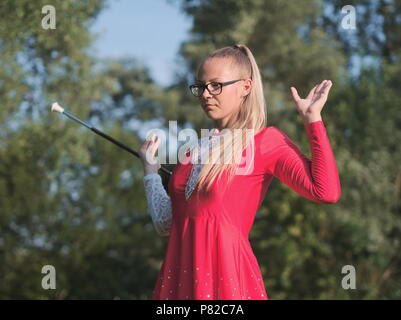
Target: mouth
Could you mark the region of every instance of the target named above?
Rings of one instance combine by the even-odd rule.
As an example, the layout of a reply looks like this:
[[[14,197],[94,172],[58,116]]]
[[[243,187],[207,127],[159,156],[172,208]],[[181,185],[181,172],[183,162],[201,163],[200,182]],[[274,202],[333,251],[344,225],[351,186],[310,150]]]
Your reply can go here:
[[[217,106],[210,104],[204,104],[203,106],[205,110],[208,110],[213,108]]]

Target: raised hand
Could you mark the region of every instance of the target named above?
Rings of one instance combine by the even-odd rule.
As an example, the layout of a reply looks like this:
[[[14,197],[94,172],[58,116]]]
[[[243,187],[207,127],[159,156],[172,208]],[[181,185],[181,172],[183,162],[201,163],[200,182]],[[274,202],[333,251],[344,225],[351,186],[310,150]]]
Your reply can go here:
[[[319,84],[313,87],[305,99],[299,97],[298,93],[295,87],[291,87],[291,91],[293,99],[296,105],[298,111],[301,115],[305,121],[310,122],[314,121],[321,120],[321,112],[327,100],[328,96],[332,83],[330,80],[324,80]]]
[[[144,168],[145,174],[153,173],[157,173],[161,166],[160,165],[154,156],[158,148],[160,143],[160,139],[153,133],[152,133],[143,144],[139,150],[139,154],[143,164]]]

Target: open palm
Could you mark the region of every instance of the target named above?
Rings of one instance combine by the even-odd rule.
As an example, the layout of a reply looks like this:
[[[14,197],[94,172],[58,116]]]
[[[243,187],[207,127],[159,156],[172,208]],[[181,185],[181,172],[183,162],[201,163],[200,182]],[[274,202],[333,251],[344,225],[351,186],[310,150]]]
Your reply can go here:
[[[312,88],[308,95],[305,99],[300,98],[297,91],[296,87],[291,87],[291,91],[293,99],[296,105],[297,109],[301,114],[303,116],[310,114],[319,114],[323,108],[324,104],[326,103],[327,99],[332,83],[330,80],[324,80],[319,84]]]

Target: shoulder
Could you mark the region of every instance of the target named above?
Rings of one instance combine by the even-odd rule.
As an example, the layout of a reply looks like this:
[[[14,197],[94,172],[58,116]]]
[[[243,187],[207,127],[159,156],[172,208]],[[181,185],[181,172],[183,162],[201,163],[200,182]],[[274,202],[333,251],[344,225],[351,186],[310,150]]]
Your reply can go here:
[[[255,144],[262,154],[268,153],[272,151],[281,145],[285,144],[288,140],[287,135],[283,132],[276,126],[269,126],[264,128],[255,135]]]
[[[283,138],[287,136],[280,130],[280,129],[275,126],[268,126],[259,131],[255,136],[255,140],[260,140],[258,141],[264,142],[268,139],[270,140],[279,138]]]
[[[273,134],[280,131],[280,129],[279,129],[275,126],[268,126],[264,128],[259,131],[256,135],[262,134],[260,135],[268,134],[272,134],[273,132]]]

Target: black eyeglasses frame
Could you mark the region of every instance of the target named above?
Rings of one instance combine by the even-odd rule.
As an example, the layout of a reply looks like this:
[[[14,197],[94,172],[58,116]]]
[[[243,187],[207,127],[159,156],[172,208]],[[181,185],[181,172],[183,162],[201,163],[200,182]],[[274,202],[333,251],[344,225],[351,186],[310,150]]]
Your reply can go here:
[[[201,84],[193,84],[189,86],[189,88],[191,92],[195,97],[199,97],[203,94],[205,89],[207,89],[210,94],[213,95],[217,95],[221,94],[222,90],[223,87],[227,85],[232,84],[239,81],[243,80],[247,80],[245,79],[236,79],[238,80],[234,80],[225,82],[220,82],[212,81],[208,83],[203,85]],[[215,83],[219,84],[220,88],[220,89],[218,93],[212,93],[209,89],[208,87],[211,83]],[[195,95],[192,89],[196,87],[199,87],[203,89],[199,95]]]

